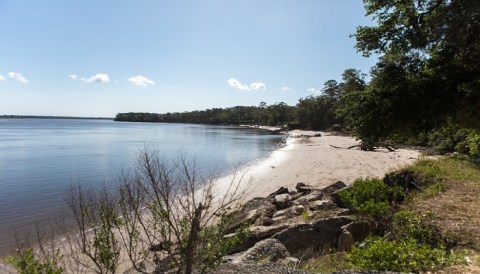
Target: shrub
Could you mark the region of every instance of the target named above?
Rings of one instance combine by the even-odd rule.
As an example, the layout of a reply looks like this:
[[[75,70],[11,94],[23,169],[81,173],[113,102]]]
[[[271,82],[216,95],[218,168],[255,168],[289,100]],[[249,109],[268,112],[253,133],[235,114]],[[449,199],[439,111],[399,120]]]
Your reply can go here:
[[[394,214],[392,228],[392,232],[393,236],[396,240],[407,239],[412,239],[416,240],[419,244],[428,244],[437,247],[441,246],[441,239],[438,233],[437,234],[433,227],[426,225],[424,221],[424,217],[417,214],[411,211],[405,210],[400,210]]]
[[[63,273],[63,268],[57,265],[57,262],[53,259],[48,257],[40,258],[37,256],[32,248],[19,248],[15,254],[6,258],[6,262],[10,264],[21,274],[58,274]]]
[[[373,219],[377,221],[383,220],[390,215],[391,207],[404,198],[404,193],[402,187],[396,186],[389,187],[381,179],[372,179],[369,178],[365,179],[358,179],[354,182],[352,187],[344,190],[339,193],[341,204],[360,216]]]
[[[435,248],[427,244],[419,244],[416,240],[411,238],[405,240],[391,241],[376,238],[378,239],[373,239],[364,247],[358,246],[354,246],[351,252],[346,256],[353,269],[366,270],[393,271],[407,272],[430,271],[438,269],[446,263],[447,254],[444,248]]]

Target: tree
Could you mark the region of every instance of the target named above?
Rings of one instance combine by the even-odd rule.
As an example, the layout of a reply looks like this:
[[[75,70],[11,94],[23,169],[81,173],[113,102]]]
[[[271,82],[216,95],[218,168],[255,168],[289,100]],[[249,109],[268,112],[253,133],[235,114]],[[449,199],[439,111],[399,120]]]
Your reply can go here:
[[[461,0],[454,1],[440,0],[413,1],[407,0],[393,1],[364,0],[367,15],[372,16],[377,22],[377,26],[366,26],[358,27],[355,36],[357,49],[366,56],[376,53],[380,55],[378,63],[372,70],[370,84],[360,93],[345,95],[340,112],[350,124],[357,137],[370,147],[374,144],[389,139],[394,139],[401,135],[406,138],[427,134],[451,123],[470,128],[480,129],[480,65],[480,2]]]
[[[225,182],[220,185],[213,180],[214,177],[199,173],[198,163],[193,159],[181,154],[176,161],[161,160],[158,156],[150,151],[144,150],[139,154],[135,166],[135,173],[130,176],[123,176],[119,202],[125,226],[121,231],[122,240],[126,247],[129,258],[137,271],[145,271],[145,262],[148,256],[144,253],[146,247],[152,252],[159,270],[164,271],[173,269],[177,272],[192,273],[194,269],[203,273],[208,269],[215,267],[230,248],[238,241],[238,237],[224,239],[230,224],[227,214],[228,209],[235,206],[243,195],[247,185],[243,180],[242,176],[233,178],[230,182]]]

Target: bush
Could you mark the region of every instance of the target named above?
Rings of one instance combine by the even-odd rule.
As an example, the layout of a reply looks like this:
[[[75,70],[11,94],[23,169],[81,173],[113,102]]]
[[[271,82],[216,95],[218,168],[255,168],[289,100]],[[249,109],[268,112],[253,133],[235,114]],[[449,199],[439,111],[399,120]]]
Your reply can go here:
[[[377,221],[385,220],[385,218],[391,216],[392,208],[395,204],[404,199],[404,195],[403,188],[399,186],[388,187],[381,179],[372,179],[368,178],[366,179],[358,179],[354,182],[352,187],[344,190],[339,193],[340,200],[342,205],[350,209],[354,213],[358,214],[361,217],[370,218]]]
[[[416,240],[420,244],[428,244],[432,246],[439,247],[441,246],[441,239],[438,233],[437,234],[433,227],[429,226],[424,223],[424,217],[418,215],[411,211],[405,210],[400,210],[394,214],[393,220],[392,231],[393,236],[396,240],[407,239],[412,239]]]
[[[346,256],[353,269],[364,270],[394,271],[407,272],[430,271],[438,269],[446,263],[447,254],[444,248],[435,248],[427,244],[420,244],[414,239],[410,239],[395,241],[389,241],[377,238],[372,240],[364,247],[358,246],[354,246],[351,252]]]
[[[54,259],[46,257],[42,259],[37,256],[32,248],[19,248],[15,254],[6,258],[6,262],[10,264],[21,274],[58,274],[63,273],[63,268],[57,265],[57,263]]]

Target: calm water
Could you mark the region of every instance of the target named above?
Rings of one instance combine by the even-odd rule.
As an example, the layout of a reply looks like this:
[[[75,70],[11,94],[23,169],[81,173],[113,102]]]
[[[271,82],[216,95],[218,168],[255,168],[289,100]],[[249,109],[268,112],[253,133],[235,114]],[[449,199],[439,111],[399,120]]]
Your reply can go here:
[[[246,164],[268,156],[282,136],[272,134],[266,131],[231,127],[182,124],[124,123],[105,120],[45,119],[0,119],[0,254],[9,251],[13,243],[13,231],[32,227],[36,223],[47,219],[58,212],[63,203],[63,193],[72,183],[79,182],[86,184],[101,184],[105,182],[114,182],[122,168],[128,170],[136,152],[145,147],[156,150],[164,157],[174,157],[180,150],[197,158],[203,168],[224,172],[239,164]]]

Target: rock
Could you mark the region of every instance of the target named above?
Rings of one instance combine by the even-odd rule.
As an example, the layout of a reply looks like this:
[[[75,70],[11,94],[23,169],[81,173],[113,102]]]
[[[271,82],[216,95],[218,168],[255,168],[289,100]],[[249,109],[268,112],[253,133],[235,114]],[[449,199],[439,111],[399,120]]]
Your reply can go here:
[[[233,232],[243,224],[247,222],[253,223],[258,218],[257,209],[253,209],[249,211],[238,215],[234,217],[230,225],[227,229],[227,232],[231,233],[232,232]]]
[[[296,205],[294,206],[293,206],[287,210],[291,215],[296,216],[300,215],[305,211],[305,207],[302,205]]]
[[[249,228],[250,232],[258,239],[264,239],[273,235],[276,233],[288,228],[290,226],[286,224],[282,224],[284,225],[267,226],[269,227],[263,226],[253,226]]]
[[[339,208],[334,212],[334,216],[346,216],[350,215],[351,212],[350,209],[344,208]]]
[[[293,201],[293,205],[302,205],[304,206],[308,204],[308,200],[304,197],[300,197],[302,198],[299,198]]]
[[[319,190],[313,190],[312,192],[294,201],[294,204],[297,205],[307,205],[309,202],[323,199],[323,192]]]
[[[282,217],[286,216],[286,211],[284,210],[280,210],[282,211],[278,211],[273,214],[272,218],[275,218]]]
[[[240,211],[241,212],[246,212],[251,210],[256,209],[259,215],[259,216],[263,216],[272,217],[272,216],[275,211],[276,210],[274,205],[270,202],[268,198],[264,198],[256,197],[246,202],[242,207]]]
[[[351,233],[345,229],[343,229],[338,237],[337,245],[337,249],[340,251],[350,251],[351,248],[355,241]]]
[[[352,236],[354,241],[357,242],[363,241],[366,238],[372,233],[372,226],[369,222],[365,221],[356,221],[358,222],[353,222],[344,226],[343,229],[349,232]]]
[[[272,193],[268,196],[266,197],[268,198],[272,198],[278,195],[283,194],[289,194],[288,188],[282,187],[281,186],[278,190]]]
[[[252,235],[239,244],[231,249],[228,253],[231,254],[235,253],[242,252],[253,246],[254,244],[271,236],[283,230],[287,229],[290,225],[282,224],[284,225],[261,226],[252,226],[248,228]],[[235,236],[235,232],[230,234],[223,236],[228,239]]]
[[[292,202],[292,200],[290,194],[286,194],[288,193],[284,194],[280,194],[275,196],[275,204],[277,207],[278,208],[283,209],[288,207],[291,206]]]
[[[264,216],[261,217],[260,217],[255,221],[255,225],[264,226],[269,226],[274,224],[275,222],[272,218]]]
[[[335,204],[327,200],[315,200],[317,201],[310,202],[309,205],[310,210],[314,211],[325,210],[333,209],[337,207]]]
[[[275,217],[271,219],[276,223],[278,223],[288,218],[284,215],[283,216]]]
[[[292,200],[293,201],[294,201],[304,196],[304,194],[302,193],[291,193],[293,192],[290,193]]]
[[[302,182],[298,182],[296,186],[296,190],[300,193],[308,194],[315,189],[311,186],[307,185]]]
[[[338,206],[341,207],[343,206],[340,199],[339,192],[344,191],[351,188],[351,186],[347,186],[338,190],[337,190],[329,195],[330,196],[330,200]]]
[[[321,200],[323,198],[324,194],[322,191],[318,190],[314,190],[309,194],[305,196],[305,197],[309,203],[311,201]]]
[[[338,181],[333,184],[323,189],[322,190],[325,195],[329,195],[334,192],[339,190],[347,186],[344,182],[340,181]]]
[[[337,237],[342,229],[343,226],[353,221],[347,217],[334,217],[318,220],[317,222],[310,224],[298,224],[284,230],[273,235],[272,238],[279,240],[293,256],[307,258],[311,256],[315,251],[319,251],[323,247],[334,247],[337,242]]]
[[[274,239],[266,239],[256,243],[253,247],[249,248],[243,255],[239,257],[236,263],[244,261],[253,261],[257,262],[261,261],[263,262],[267,261],[271,262],[275,262],[281,259],[284,259],[290,256],[289,252],[287,250],[278,240]]]

